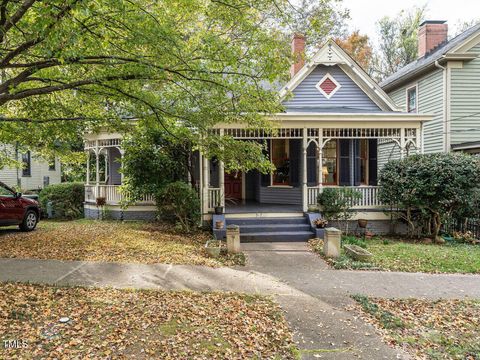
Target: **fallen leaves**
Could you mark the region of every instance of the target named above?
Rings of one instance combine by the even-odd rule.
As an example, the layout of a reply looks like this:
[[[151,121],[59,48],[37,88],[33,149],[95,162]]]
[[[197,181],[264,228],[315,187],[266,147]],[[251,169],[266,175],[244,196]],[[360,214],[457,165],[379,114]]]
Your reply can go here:
[[[57,288],[48,286],[7,283],[0,285],[0,341],[17,339],[27,341],[27,347],[19,349],[0,349],[0,358],[83,358],[87,359],[106,358],[154,358],[171,359],[186,358],[209,359],[279,358],[286,359],[293,358],[291,335],[279,307],[269,299],[263,297],[224,293],[169,292],[146,290],[139,291],[111,289],[76,288]],[[58,321],[63,317],[68,317],[69,321],[62,323]],[[12,313],[23,313],[21,317],[11,317]]]
[[[13,258],[28,258],[70,260],[84,260],[118,262],[159,263],[215,266],[241,264],[234,258],[225,256],[218,259],[207,258],[203,246],[211,234],[203,232],[188,235],[175,232],[171,225],[156,223],[104,221],[78,220],[80,221],[60,222],[44,221],[39,223],[39,227],[34,232],[24,233],[10,229],[0,229],[0,257]]]
[[[387,343],[401,347],[417,359],[480,359],[480,300],[446,300],[392,299],[366,298],[359,295],[354,297],[361,305],[362,310],[367,314],[366,319],[375,325],[382,334]]]

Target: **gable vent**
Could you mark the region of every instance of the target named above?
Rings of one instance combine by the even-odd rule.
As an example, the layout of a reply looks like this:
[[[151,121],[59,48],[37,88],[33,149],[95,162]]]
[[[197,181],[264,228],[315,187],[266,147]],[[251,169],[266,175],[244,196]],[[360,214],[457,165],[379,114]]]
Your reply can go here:
[[[329,99],[340,89],[341,85],[328,73],[317,83],[316,88],[328,99]]]

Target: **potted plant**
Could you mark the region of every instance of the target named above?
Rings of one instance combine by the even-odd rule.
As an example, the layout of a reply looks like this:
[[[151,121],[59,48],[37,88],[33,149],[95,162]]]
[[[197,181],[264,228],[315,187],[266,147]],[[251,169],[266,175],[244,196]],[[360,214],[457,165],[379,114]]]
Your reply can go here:
[[[217,199],[216,205],[215,205],[214,209],[215,215],[222,215],[224,211],[224,206],[223,208],[222,203],[223,195],[220,195]]]
[[[219,220],[215,221],[215,228],[218,229],[223,229],[224,225],[224,221],[222,220]]]
[[[313,223],[316,227],[316,228],[321,229],[325,228],[328,224],[328,220],[322,218],[318,218],[314,220]]]
[[[221,241],[214,239],[210,239],[212,240],[208,240],[205,245],[205,249],[208,256],[211,257],[216,258],[220,256],[221,246]]]
[[[367,219],[358,219],[358,226],[361,228],[365,229],[367,227],[368,221]]]

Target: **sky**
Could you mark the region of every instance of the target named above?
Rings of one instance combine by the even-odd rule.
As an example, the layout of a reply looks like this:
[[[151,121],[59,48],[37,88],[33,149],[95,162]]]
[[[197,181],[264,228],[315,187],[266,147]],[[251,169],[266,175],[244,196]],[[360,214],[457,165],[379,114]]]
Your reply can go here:
[[[416,0],[343,0],[344,7],[350,9],[351,20],[349,22],[351,31],[358,29],[360,32],[369,36],[374,44],[377,42],[376,27],[376,22],[384,16],[389,16],[393,17],[398,14],[401,10],[410,8],[417,6],[427,5],[427,14],[426,18],[429,20],[447,20],[449,25],[449,34],[454,35],[456,32],[456,24],[474,19],[480,19],[480,0],[426,0],[422,1]]]

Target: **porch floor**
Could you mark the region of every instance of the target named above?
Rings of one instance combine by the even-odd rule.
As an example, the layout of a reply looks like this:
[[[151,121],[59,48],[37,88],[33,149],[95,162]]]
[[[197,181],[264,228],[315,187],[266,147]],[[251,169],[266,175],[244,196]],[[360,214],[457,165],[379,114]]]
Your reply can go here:
[[[302,205],[280,204],[272,204],[260,203],[253,201],[248,201],[243,203],[241,201],[237,204],[230,204],[226,205],[225,212],[227,214],[266,213],[287,213],[302,212]]]

